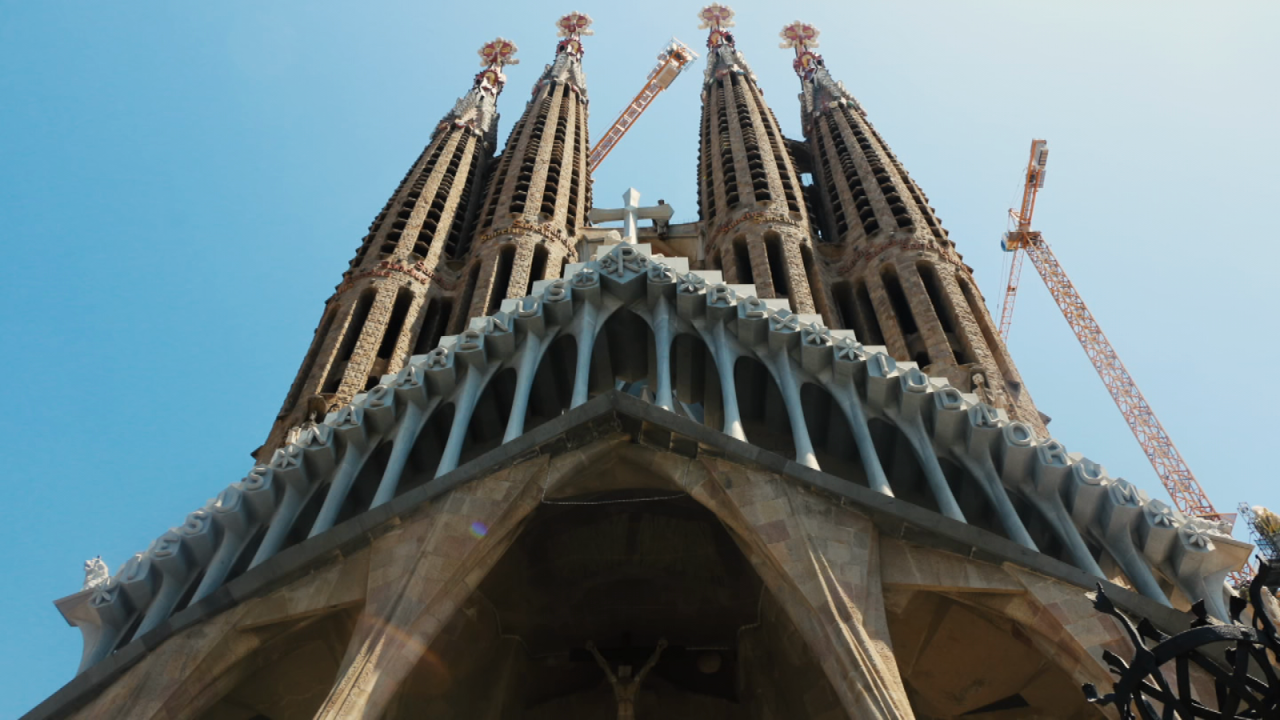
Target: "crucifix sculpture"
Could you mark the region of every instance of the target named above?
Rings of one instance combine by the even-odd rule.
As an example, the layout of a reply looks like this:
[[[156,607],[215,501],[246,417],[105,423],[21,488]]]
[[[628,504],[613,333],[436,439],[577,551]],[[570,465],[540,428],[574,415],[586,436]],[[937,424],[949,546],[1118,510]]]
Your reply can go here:
[[[667,646],[667,639],[661,638],[654,652],[638,673],[632,678],[630,665],[623,664],[618,666],[618,673],[614,673],[593,642],[588,642],[586,647],[604,671],[613,689],[618,706],[617,720],[635,720],[635,708],[642,682],[658,661],[661,654]]]
[[[623,242],[637,243],[638,232],[637,223],[639,219],[651,219],[664,222],[670,221],[674,211],[671,206],[665,204],[660,200],[658,205],[649,207],[639,207],[640,193],[634,188],[629,188],[623,195],[624,207],[616,209],[592,209],[588,217],[591,223],[623,221]]]

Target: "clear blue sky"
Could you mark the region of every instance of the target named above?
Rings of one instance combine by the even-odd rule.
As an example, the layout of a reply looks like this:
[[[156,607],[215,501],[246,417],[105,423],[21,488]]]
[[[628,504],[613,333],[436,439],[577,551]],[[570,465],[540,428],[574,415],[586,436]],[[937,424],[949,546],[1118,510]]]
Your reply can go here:
[[[261,443],[304,354],[323,305],[373,216],[479,66],[474,50],[497,34],[517,42],[523,64],[509,68],[501,135],[505,136],[555,43],[553,20],[574,7],[542,3],[310,2],[42,2],[6,2],[0,17],[0,230],[5,268],[0,290],[0,368],[11,392],[0,420],[0,478],[6,495],[0,530],[7,590],[0,599],[6,639],[0,658],[0,717],[16,717],[72,678],[80,652],[78,632],[66,626],[50,601],[80,589],[82,560],[101,553],[113,569],[251,467],[248,452]],[[1265,409],[1279,404],[1270,361],[1280,355],[1274,222],[1280,149],[1275,130],[1280,110],[1280,3],[918,1],[917,2],[738,3],[738,40],[788,135],[799,137],[798,83],[775,34],[796,17],[818,25],[829,68],[860,98],[875,125],[925,189],[993,304],[1003,283],[998,244],[1032,137],[1047,137],[1053,150],[1036,220],[1219,509],[1244,501],[1280,506],[1280,491],[1266,453],[1276,437]],[[1042,284],[1028,265],[1010,345],[1028,387],[1060,440],[1159,496],[1161,487]],[[657,101],[596,176],[596,201],[612,206],[629,185],[675,206],[677,221],[694,219],[700,64]],[[702,49],[693,3],[587,3],[597,34],[585,42],[594,138],[640,87],[661,46],[673,34]]]

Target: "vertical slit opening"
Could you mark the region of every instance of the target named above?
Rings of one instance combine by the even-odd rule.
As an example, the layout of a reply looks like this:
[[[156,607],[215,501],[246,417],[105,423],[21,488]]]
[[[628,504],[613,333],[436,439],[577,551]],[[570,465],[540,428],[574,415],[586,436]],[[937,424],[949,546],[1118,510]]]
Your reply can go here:
[[[742,236],[739,236],[733,240],[732,246],[734,253],[734,261],[736,273],[737,284],[754,284],[754,278],[750,255],[746,239]]]
[[[539,245],[534,248],[532,264],[525,293],[526,296],[532,296],[534,291],[534,283],[544,277],[549,254],[545,246]]]
[[[883,333],[879,323],[879,319],[877,314],[868,289],[865,283],[859,283],[855,293],[858,308],[861,312],[866,332],[866,339],[862,340],[865,344],[883,345],[884,341]]]
[[[769,268],[774,290],[774,297],[789,297],[790,292],[787,280],[787,265],[781,237],[777,233],[769,232],[764,235],[764,241]],[[795,310],[793,301],[791,309]]]
[[[958,365],[973,363],[973,357],[966,346],[965,339],[956,331],[959,325],[951,298],[943,292],[941,279],[935,266],[927,262],[922,261],[917,264],[917,270],[927,294],[949,343]]]
[[[498,311],[502,300],[508,296],[508,287],[511,278],[516,250],[514,246],[507,245],[500,250],[496,271],[489,295],[488,303],[484,315],[492,315]]]
[[[333,393],[338,390],[347,364],[351,357],[356,344],[365,324],[371,307],[376,296],[376,290],[370,288],[363,291],[358,299],[345,329],[343,338],[333,362],[329,368],[327,377],[322,389],[322,393]]]
[[[382,337],[377,356],[381,359],[391,359],[404,326],[405,321],[413,299],[412,291],[406,288],[401,288],[397,293],[388,325]]]
[[[461,327],[470,315],[476,287],[478,283],[479,275],[481,268],[481,263],[477,261],[473,265],[464,288],[459,305],[461,320],[453,323],[454,326]]]

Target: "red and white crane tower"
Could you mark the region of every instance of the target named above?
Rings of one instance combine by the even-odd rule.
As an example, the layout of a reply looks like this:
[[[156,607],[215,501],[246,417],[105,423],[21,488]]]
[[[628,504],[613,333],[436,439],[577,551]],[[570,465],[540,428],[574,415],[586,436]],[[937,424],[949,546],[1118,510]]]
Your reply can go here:
[[[677,39],[673,38],[658,56],[658,64],[649,74],[643,87],[613,123],[589,153],[589,170],[594,172],[611,151],[658,95],[664,90],[698,57],[697,53]]]
[[[1048,153],[1046,141],[1037,139],[1032,142],[1030,159],[1027,167],[1021,208],[1009,210],[1013,228],[1003,236],[1002,248],[1013,255],[1001,314],[1000,331],[1004,340],[1008,338],[1023,258],[1029,258],[1071,327],[1177,508],[1187,515],[1222,521],[1234,522],[1235,515],[1218,512],[1194,476],[1116,352],[1040,232],[1030,229],[1038,192],[1043,187]]]

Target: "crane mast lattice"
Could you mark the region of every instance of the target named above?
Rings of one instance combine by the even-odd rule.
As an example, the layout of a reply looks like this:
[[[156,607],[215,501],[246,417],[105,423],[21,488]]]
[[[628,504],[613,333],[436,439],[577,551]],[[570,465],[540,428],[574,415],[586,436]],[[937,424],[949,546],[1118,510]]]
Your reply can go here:
[[[1027,172],[1021,210],[1010,210],[1011,220],[1017,225],[1003,237],[1002,248],[1013,255],[1001,316],[1001,333],[1007,340],[1016,295],[1023,254],[1031,260],[1115,402],[1177,508],[1187,515],[1217,520],[1231,520],[1234,516],[1218,513],[1172,441],[1042,235],[1030,228],[1038,190],[1043,187],[1048,144],[1043,140],[1033,140]]]
[[[593,173],[658,95],[664,90],[698,57],[697,53],[674,37],[658,57],[658,64],[650,73],[644,86],[617,118],[589,153],[589,168]]]

